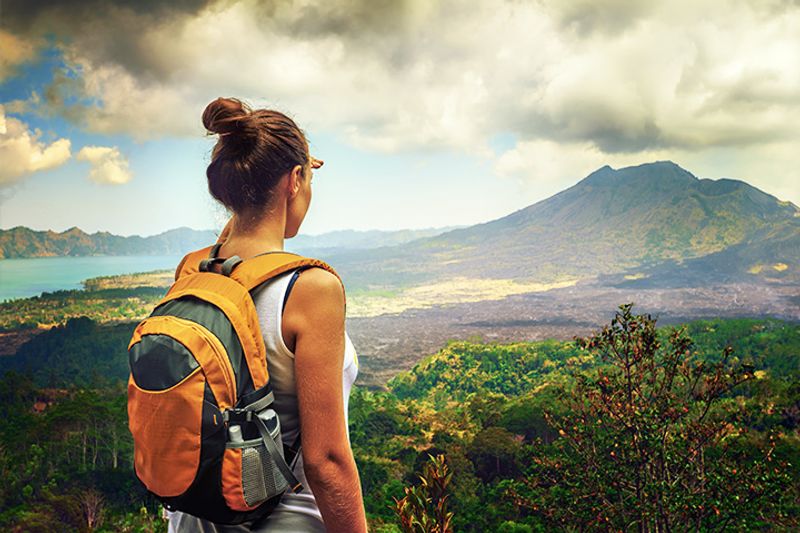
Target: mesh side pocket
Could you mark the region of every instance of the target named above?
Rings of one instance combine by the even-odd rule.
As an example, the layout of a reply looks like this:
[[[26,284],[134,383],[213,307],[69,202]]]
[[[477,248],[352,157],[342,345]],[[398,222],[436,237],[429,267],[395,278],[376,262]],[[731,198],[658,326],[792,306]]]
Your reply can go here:
[[[248,506],[252,506],[282,493],[288,488],[288,484],[270,456],[268,451],[262,442],[259,446],[242,449],[242,483],[244,498]]]

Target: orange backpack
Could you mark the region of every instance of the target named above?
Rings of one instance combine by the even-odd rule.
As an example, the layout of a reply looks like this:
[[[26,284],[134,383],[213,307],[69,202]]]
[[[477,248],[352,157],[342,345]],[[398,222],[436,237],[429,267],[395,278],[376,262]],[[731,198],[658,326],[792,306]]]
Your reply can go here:
[[[287,252],[270,252],[243,261],[238,257],[218,258],[219,244],[185,255],[176,272],[176,281],[150,315],[137,325],[128,348],[131,373],[128,383],[128,405],[129,427],[134,439],[134,464],[137,478],[171,510],[180,510],[214,522],[232,524],[266,516],[276,506],[285,490],[301,491],[302,487],[293,474],[290,465],[299,453],[299,437],[292,447],[282,444],[279,419],[272,407],[273,399],[265,347],[251,291],[273,277],[293,269],[319,267],[337,274],[328,264]],[[221,262],[221,274],[211,267]]]

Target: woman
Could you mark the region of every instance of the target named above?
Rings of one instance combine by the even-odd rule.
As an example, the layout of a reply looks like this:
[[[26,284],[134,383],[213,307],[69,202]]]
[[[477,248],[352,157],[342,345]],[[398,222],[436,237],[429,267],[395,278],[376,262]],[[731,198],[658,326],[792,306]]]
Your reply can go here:
[[[357,355],[345,331],[345,294],[336,276],[320,268],[286,272],[262,285],[253,294],[268,354],[268,366],[284,442],[290,446],[300,432],[302,447],[293,471],[305,488],[299,494],[286,493],[277,508],[263,521],[235,526],[218,525],[183,513],[170,513],[170,531],[363,532],[367,529],[359,477],[350,446],[347,425],[347,397],[357,373]],[[322,167],[322,161],[310,157],[306,137],[292,120],[281,113],[265,109],[251,110],[238,100],[220,98],[208,104],[202,119],[208,132],[219,134],[207,172],[210,194],[234,214],[220,237],[219,257],[239,256],[244,259],[266,252],[283,250],[284,239],[296,236],[311,201],[312,169]]]

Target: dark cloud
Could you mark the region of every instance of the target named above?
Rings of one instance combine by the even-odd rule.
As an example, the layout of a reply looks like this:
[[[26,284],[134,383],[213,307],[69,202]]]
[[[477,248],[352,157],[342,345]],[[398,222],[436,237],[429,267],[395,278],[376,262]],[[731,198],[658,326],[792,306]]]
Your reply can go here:
[[[253,16],[263,24],[264,31],[284,36],[288,40],[313,41],[332,37],[343,43],[349,51],[358,52],[368,50],[370,54],[379,55],[394,69],[403,70],[429,53],[436,53],[436,47],[431,45],[429,29],[421,18],[438,18],[435,13],[441,9],[441,3],[432,1],[424,3],[411,0],[344,0],[298,4],[289,0],[258,2],[253,8]]]
[[[72,72],[59,72],[39,97],[42,112],[59,113],[95,132],[132,132],[143,137],[156,134],[194,134],[197,111],[219,92],[272,102],[309,113],[323,127],[345,132],[351,142],[382,150],[450,146],[475,148],[497,133],[511,133],[521,140],[589,143],[609,154],[659,149],[746,145],[796,138],[800,93],[789,68],[798,55],[790,30],[800,17],[783,22],[769,17],[797,14],[797,1],[741,2],[723,11],[724,0],[662,2],[623,0],[460,1],[318,0],[125,2],[76,1],[3,4],[3,28],[20,36],[54,35]],[[752,52],[777,43],[776,51]]]
[[[100,0],[79,0],[67,2],[52,0],[3,2],[0,17],[1,27],[16,35],[32,38],[50,36],[65,44],[77,44],[82,54],[97,64],[117,64],[144,81],[164,81],[173,74],[175,66],[143,42],[142,34],[158,25],[190,19],[207,9],[214,13],[239,3],[233,0],[182,0],[167,2],[156,0],[126,0],[111,2]],[[353,49],[372,48],[400,68],[414,61],[419,51],[416,45],[417,38],[408,38],[413,31],[414,13],[419,10],[420,3],[409,0],[346,0],[301,4],[288,0],[264,0],[248,3],[252,18],[261,25],[263,32],[283,36],[291,40],[315,40],[333,36],[351,44]]]
[[[70,0],[66,2],[62,0],[4,0],[0,12],[0,24],[6,29],[15,33],[33,34],[43,31],[50,32],[60,36],[68,35],[78,29],[83,29],[87,23],[91,24],[96,19],[102,19],[110,12],[116,11],[132,13],[138,16],[169,17],[184,14],[192,15],[209,4],[211,0],[173,0],[166,2],[159,0],[116,0],[112,2],[105,0]]]
[[[296,8],[291,19],[286,28],[290,34],[309,38],[322,35],[334,35],[350,38],[369,35],[384,35],[395,34],[406,30],[413,17],[414,3],[407,0],[347,0],[303,5]],[[262,4],[261,13],[269,18],[275,15],[275,7],[268,4]]]
[[[130,72],[143,77],[162,78],[165,73],[150,51],[142,48],[140,34],[153,25],[167,20],[193,16],[210,4],[212,0],[178,0],[166,2],[155,0],[122,0],[111,2],[100,0],[71,0],[67,2],[55,0],[3,1],[0,13],[0,27],[18,36],[30,39],[55,39],[56,43],[66,44],[80,42],[81,50],[98,62],[116,63],[124,65]]]
[[[51,116],[60,115],[75,124],[82,124],[90,104],[85,102],[85,93],[84,82],[80,77],[70,76],[63,70],[59,70],[55,74],[50,84],[45,87],[42,93],[42,100],[35,109],[40,115]]]

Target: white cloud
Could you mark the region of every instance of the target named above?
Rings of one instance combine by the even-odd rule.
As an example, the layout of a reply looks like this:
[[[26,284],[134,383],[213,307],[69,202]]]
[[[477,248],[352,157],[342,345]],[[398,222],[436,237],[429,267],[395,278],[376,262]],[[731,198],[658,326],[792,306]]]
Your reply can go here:
[[[117,185],[127,183],[132,178],[127,159],[122,155],[117,147],[85,146],[77,153],[76,158],[82,161],[87,161],[91,164],[91,168],[88,178],[97,183]]]
[[[600,8],[585,0],[532,3],[482,1],[465,4],[452,0],[433,2],[409,1],[385,8],[360,2],[300,1],[271,4],[248,0],[216,3],[196,13],[153,20],[130,11],[115,12],[111,20],[119,31],[75,33],[63,49],[87,100],[95,103],[72,115],[92,132],[129,133],[140,138],[201,133],[200,115],[206,103],[221,94],[238,96],[293,112],[306,128],[338,132],[357,146],[380,151],[451,147],[485,152],[487,139],[498,132],[512,132],[525,141],[544,139],[563,142],[588,142],[609,153],[665,148],[695,148],[751,145],[797,138],[800,115],[800,9],[776,4],[766,11],[759,3],[685,0],[666,3],[617,0]],[[51,102],[64,107],[57,90],[76,91],[74,78],[62,77],[51,92]],[[132,43],[127,52],[112,46],[122,32]]]
[[[536,201],[546,198],[572,185],[590,173],[604,165],[620,168],[655,161],[672,160],[698,177],[715,179],[724,178],[742,179],[781,200],[790,200],[797,204],[800,199],[800,168],[796,167],[797,147],[792,143],[775,143],[757,148],[761,157],[753,157],[754,152],[734,147],[711,148],[702,150],[672,149],[662,149],[623,153],[607,153],[588,143],[561,143],[546,141],[523,141],[497,156],[493,172],[501,178],[514,180],[526,190],[526,195]]]
[[[626,153],[605,153],[590,143],[573,143],[539,140],[520,142],[497,157],[494,169],[495,174],[503,178],[514,179],[525,188],[529,190],[534,198],[543,199],[572,185],[595,170],[607,164],[615,168],[640,164],[644,162],[672,159],[679,164],[684,164],[683,154],[674,151],[654,150]],[[685,168],[692,170],[692,165]]]
[[[567,144],[544,140],[538,141],[526,141],[517,143],[515,147],[501,154],[496,160],[494,169],[496,174],[503,177],[517,179],[521,184],[526,182],[535,183],[540,190],[556,192],[575,181],[576,177],[584,176],[606,163],[603,156],[597,149],[587,144]]]
[[[0,105],[0,162],[0,186],[9,185],[32,173],[57,167],[65,163],[70,157],[70,141],[66,139],[58,139],[48,144],[40,141],[41,132],[29,130],[26,124],[12,117],[6,117],[4,106]]]
[[[488,155],[488,140],[499,134],[511,134],[520,140],[519,153],[562,153],[586,160],[644,162],[654,154],[709,162],[724,150],[754,161],[779,152],[784,172],[774,179],[787,180],[789,169],[800,167],[797,153],[775,148],[800,141],[800,7],[796,2],[704,0],[640,1],[541,0],[537,2],[430,0],[391,2],[304,0],[277,2],[219,0],[197,10],[154,17],[145,10],[74,11],[86,20],[61,12],[53,16],[70,36],[61,44],[65,59],[75,77],[61,76],[41,101],[95,133],[128,133],[139,139],[202,133],[200,118],[204,105],[218,96],[236,96],[290,112],[311,135],[321,130],[336,133],[358,147],[380,151],[455,149]],[[500,173],[508,173],[515,156],[512,152],[496,163]],[[73,105],[75,93],[84,98],[82,106]]]

